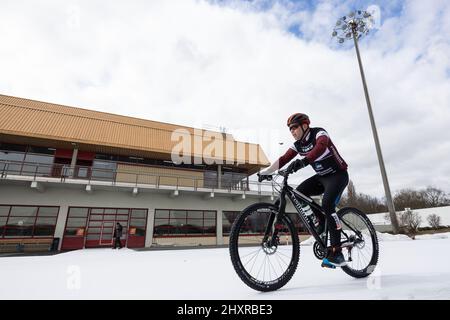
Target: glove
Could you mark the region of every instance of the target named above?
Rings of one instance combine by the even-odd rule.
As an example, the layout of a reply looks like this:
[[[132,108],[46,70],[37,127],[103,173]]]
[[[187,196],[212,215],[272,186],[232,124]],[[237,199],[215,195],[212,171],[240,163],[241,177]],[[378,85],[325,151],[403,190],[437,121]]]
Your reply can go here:
[[[309,165],[309,162],[307,158],[302,158],[304,159],[298,159],[294,161],[290,164],[286,170],[287,171],[290,173],[293,173],[297,171],[302,168],[307,167],[305,166]]]
[[[261,173],[257,173],[258,178],[258,182],[261,182],[265,180],[269,180],[271,177],[271,175],[266,175]]]

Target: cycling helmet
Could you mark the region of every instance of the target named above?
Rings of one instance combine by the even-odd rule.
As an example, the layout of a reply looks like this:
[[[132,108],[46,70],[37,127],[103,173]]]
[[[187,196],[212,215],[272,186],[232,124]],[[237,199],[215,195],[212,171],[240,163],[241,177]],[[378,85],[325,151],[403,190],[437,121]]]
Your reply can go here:
[[[292,125],[293,124],[297,124],[301,125],[305,123],[309,125],[310,123],[309,117],[305,114],[301,113],[295,113],[289,117],[287,121],[287,125],[288,127]]]

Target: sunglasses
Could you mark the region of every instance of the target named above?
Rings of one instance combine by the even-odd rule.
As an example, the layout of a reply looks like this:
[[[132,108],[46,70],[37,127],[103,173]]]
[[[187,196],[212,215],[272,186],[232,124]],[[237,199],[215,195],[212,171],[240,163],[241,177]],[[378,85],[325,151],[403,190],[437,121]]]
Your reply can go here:
[[[289,130],[292,131],[297,129],[300,125],[296,124],[297,125],[293,125],[289,127]]]

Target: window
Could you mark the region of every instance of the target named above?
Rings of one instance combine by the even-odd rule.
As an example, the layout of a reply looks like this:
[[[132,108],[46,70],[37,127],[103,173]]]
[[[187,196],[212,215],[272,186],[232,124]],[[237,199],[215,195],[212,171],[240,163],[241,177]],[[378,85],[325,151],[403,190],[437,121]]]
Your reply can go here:
[[[222,218],[222,225],[223,235],[229,235],[231,228],[232,225],[235,219],[239,213],[239,211],[223,211]]]
[[[29,237],[53,237],[57,220],[59,209],[59,207],[29,206],[12,206],[0,205],[0,238]]]
[[[102,180],[107,180],[109,181],[114,180],[117,167],[117,164],[114,162],[95,160],[94,161],[92,167],[92,178],[94,178]]]
[[[155,237],[168,236],[189,236],[193,235],[212,236],[216,235],[216,211],[188,210],[169,210],[157,209],[155,212],[154,235]]]
[[[21,153],[5,151],[0,151],[0,170],[8,172],[10,174],[20,174],[22,166],[22,163],[24,159],[25,153]]]
[[[299,233],[300,232],[307,232],[307,230],[303,225],[303,224],[298,215],[298,213],[287,213],[288,215],[291,219],[295,226]]]
[[[13,151],[26,152],[27,146],[25,145],[21,145],[5,143],[0,143],[0,150],[11,151]]]
[[[64,234],[66,236],[75,236],[73,237],[79,236],[84,237],[89,209],[88,208],[84,208],[70,207],[68,215],[67,222]]]
[[[147,210],[141,209],[132,209],[131,211],[130,224],[130,231],[133,233],[129,233],[134,236],[145,236],[146,231],[147,217]]]
[[[53,155],[52,156],[55,154],[55,150],[54,148],[40,147],[33,146],[29,146],[28,149],[28,153],[43,154]]]

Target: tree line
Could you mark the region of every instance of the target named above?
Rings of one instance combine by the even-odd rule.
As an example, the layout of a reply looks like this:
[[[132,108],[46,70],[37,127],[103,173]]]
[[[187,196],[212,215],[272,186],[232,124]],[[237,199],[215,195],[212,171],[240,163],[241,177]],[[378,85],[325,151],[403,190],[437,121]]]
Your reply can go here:
[[[407,208],[414,209],[418,209],[434,207],[446,206],[450,205],[450,195],[435,187],[429,186],[426,189],[416,190],[408,188],[399,190],[394,194],[393,199],[396,211],[401,211]],[[348,206],[355,207],[367,213],[376,213],[387,212],[388,208],[384,197],[380,198],[361,193],[357,193],[353,183],[350,179],[347,189],[347,192],[342,197],[338,206],[343,207]]]

